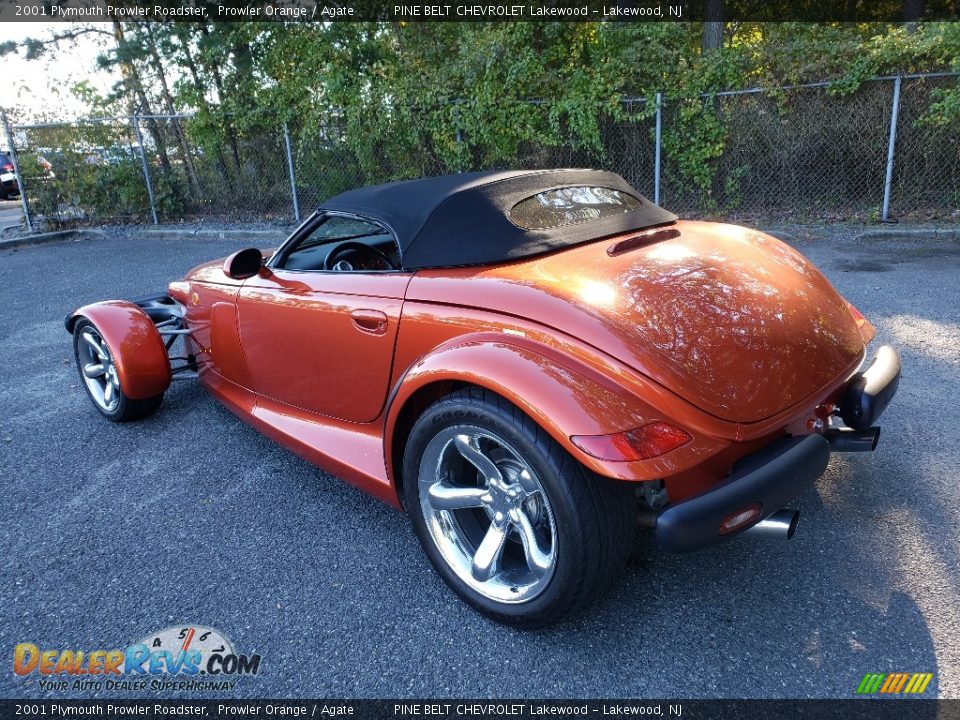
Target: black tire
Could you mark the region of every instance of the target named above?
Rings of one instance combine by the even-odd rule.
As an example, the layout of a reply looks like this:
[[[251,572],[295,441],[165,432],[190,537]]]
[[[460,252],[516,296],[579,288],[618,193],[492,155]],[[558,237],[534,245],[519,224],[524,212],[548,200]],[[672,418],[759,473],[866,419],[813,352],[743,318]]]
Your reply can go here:
[[[116,400],[112,402],[105,402],[103,395],[97,396],[97,389],[91,386],[106,383],[104,382],[93,382],[84,375],[83,367],[85,363],[82,357],[87,351],[82,347],[84,331],[90,329],[106,348],[108,357],[112,356],[114,350],[108,346],[94,323],[86,318],[80,318],[74,326],[73,339],[75,363],[83,386],[94,407],[105,417],[112,422],[129,422],[141,419],[155,412],[162,402],[163,394],[145,399],[133,399],[126,396],[116,383],[110,393],[116,393]]]
[[[530,418],[512,404],[494,393],[478,388],[468,388],[450,394],[429,407],[415,423],[408,438],[403,463],[403,492],[405,505],[425,553],[440,576],[467,603],[498,622],[530,629],[552,624],[585,606],[618,576],[634,546],[636,522],[636,505],[630,485],[601,477],[582,466]],[[490,506],[450,511],[434,516],[430,494],[431,475],[449,477],[425,452],[457,444],[452,440],[442,443],[453,433],[477,432],[492,453],[500,452],[495,441],[502,439],[532,472],[548,502],[538,522],[553,525],[550,547],[556,551],[549,577],[540,579],[537,594],[521,601],[505,602],[471,586],[471,578],[464,579],[445,556],[428,525],[427,515],[442,522],[431,521],[431,528],[448,528],[449,518],[472,512],[479,528],[477,538],[484,542],[484,511],[488,520],[487,533],[494,521]],[[507,541],[501,541],[500,558],[507,552],[520,553],[507,544],[512,539],[520,540],[520,524],[511,525]],[[457,477],[468,484],[474,481],[483,492],[483,473],[477,472],[477,480],[470,480],[471,466]],[[461,529],[474,520],[455,521]],[[453,462],[463,459],[447,449]],[[473,543],[474,559],[478,556],[479,543]],[[508,560],[497,560],[498,573]],[[457,440],[470,435],[452,435]],[[470,566],[473,581],[475,564]]]

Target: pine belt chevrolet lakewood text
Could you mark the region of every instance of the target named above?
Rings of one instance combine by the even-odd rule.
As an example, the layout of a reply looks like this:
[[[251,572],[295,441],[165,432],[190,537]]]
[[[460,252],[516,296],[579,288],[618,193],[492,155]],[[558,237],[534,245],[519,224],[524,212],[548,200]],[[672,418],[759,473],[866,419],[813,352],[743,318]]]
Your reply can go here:
[[[108,300],[81,307],[66,318],[83,384],[97,409],[113,422],[136,420],[156,410],[172,379],[194,378],[237,415],[297,454],[409,513],[423,549],[442,578],[467,602],[500,621],[528,627],[550,623],[581,607],[621,570],[639,524],[654,528],[659,545],[670,551],[690,551],[746,533],[792,537],[799,513],[781,509],[823,473],[831,452],[873,451],[880,432],[875,423],[897,390],[901,363],[895,349],[884,345],[864,364],[874,328],[802,255],[771,236],[733,225],[684,221],[642,197],[617,174],[573,169],[465,174],[399,182],[345,192],[325,203],[267,258],[255,248],[197,267],[164,294],[136,301]]]

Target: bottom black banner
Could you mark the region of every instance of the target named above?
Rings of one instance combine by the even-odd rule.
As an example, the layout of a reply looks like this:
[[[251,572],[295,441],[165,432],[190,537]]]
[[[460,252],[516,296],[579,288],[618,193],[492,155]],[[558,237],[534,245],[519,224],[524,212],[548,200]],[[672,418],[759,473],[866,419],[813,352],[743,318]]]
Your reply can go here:
[[[936,720],[960,718],[960,700],[863,698],[854,700],[475,700],[260,700],[0,700],[0,718],[22,718],[26,720],[53,718],[199,718],[227,719],[246,718],[356,718],[361,720],[484,719],[538,720],[585,717],[612,720],[623,718],[743,719],[800,720]]]

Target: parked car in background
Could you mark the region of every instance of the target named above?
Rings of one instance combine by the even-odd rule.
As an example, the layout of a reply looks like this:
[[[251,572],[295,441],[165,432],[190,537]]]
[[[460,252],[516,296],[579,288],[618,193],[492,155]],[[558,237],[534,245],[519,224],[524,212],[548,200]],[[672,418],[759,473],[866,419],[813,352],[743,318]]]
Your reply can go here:
[[[5,200],[19,195],[19,186],[16,177],[13,163],[8,154],[4,153],[0,153],[0,198]]]

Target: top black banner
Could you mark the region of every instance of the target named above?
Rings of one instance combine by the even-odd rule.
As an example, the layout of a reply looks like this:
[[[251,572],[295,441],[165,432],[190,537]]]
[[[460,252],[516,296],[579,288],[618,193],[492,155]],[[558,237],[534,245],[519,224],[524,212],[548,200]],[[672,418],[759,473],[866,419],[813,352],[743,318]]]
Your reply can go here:
[[[821,22],[903,22],[907,20],[960,20],[960,0],[926,0],[921,18],[905,16],[905,8],[917,4],[898,0],[712,0],[440,0],[419,3],[414,0],[225,0],[218,2],[203,0],[0,0],[0,22],[37,21],[91,22],[134,21],[229,22],[258,21],[289,22],[370,21],[410,22],[563,21],[580,22],[695,22],[719,19],[706,8],[721,6],[723,21],[781,22],[786,21]]]
[[[0,0],[0,22],[39,21],[89,22],[136,21],[223,22],[265,21],[280,22],[382,21],[395,22],[485,22],[489,21],[578,22],[696,22],[721,19],[730,22],[898,22],[922,20],[960,20],[960,0],[925,0],[921,16],[906,16],[905,8],[918,5],[904,0],[498,0],[434,0],[428,3],[409,0],[225,0],[216,3],[205,0]],[[715,13],[717,6],[722,7],[722,18],[708,12],[708,5]]]

